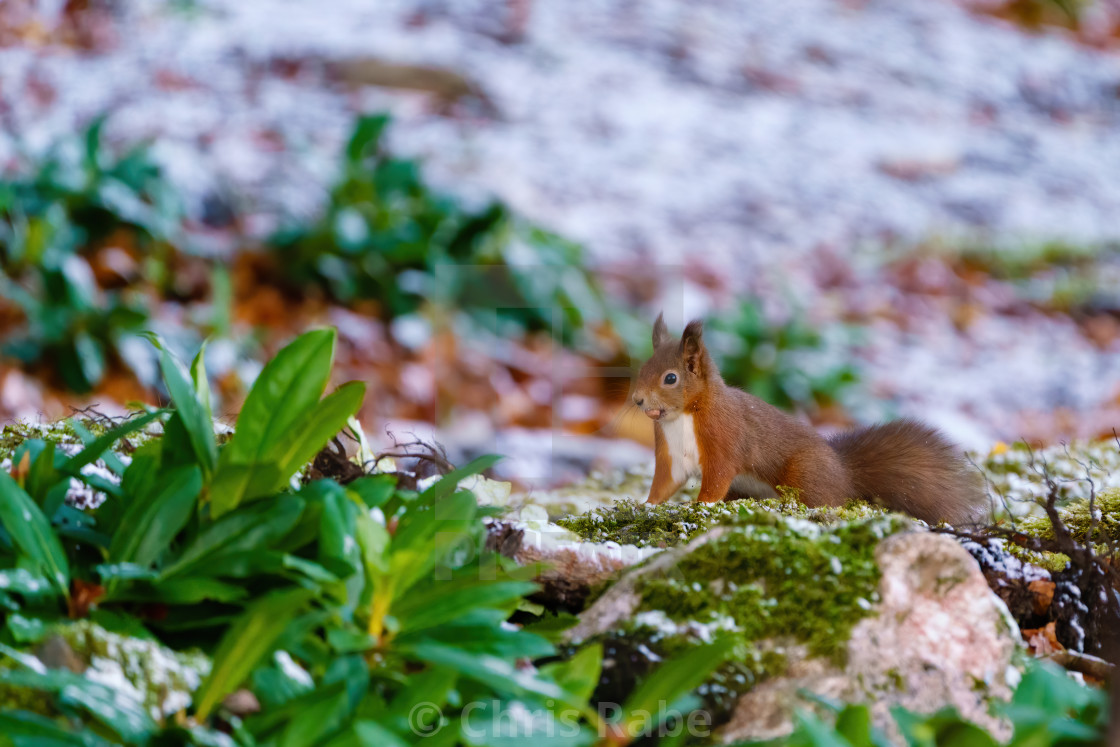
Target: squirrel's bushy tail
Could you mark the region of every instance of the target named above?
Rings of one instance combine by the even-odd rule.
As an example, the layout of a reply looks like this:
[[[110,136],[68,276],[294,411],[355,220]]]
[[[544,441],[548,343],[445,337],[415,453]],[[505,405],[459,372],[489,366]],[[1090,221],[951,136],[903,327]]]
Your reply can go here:
[[[832,436],[828,442],[841,459],[859,496],[891,509],[904,512],[932,524],[944,521],[954,525],[978,522],[989,508],[983,489],[981,475],[964,458],[957,448],[936,429],[913,420],[903,419],[883,424],[854,430]]]

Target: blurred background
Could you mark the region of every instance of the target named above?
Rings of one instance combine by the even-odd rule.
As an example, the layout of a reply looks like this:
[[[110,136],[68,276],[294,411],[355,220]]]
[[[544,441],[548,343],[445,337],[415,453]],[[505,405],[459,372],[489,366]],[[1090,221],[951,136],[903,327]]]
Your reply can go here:
[[[529,484],[560,484],[596,468],[649,462],[650,423],[626,408],[630,376],[648,352],[651,321],[663,309],[673,331],[699,316],[726,379],[827,429],[901,415],[924,417],[973,450],[1022,438],[1041,444],[1110,434],[1120,422],[1120,11],[1114,0],[841,1],[623,0],[336,0],[316,3],[250,0],[3,0],[0,7],[0,419],[56,419],[88,406],[112,415],[161,398],[153,349],[140,332],[157,331],[186,358],[207,339],[206,365],[229,422],[264,360],[303,329],[330,324],[339,330],[338,377],[370,383],[361,421],[374,444],[437,439],[454,456],[504,452],[504,475]]]

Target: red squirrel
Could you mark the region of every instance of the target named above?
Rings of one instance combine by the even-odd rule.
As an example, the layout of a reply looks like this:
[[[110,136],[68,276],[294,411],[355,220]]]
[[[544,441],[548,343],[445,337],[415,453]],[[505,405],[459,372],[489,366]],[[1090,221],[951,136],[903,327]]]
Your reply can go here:
[[[728,497],[746,497],[752,485],[795,488],[801,501],[809,506],[838,506],[857,496],[928,522],[967,523],[979,519],[986,502],[979,474],[969,467],[962,454],[937,430],[918,421],[905,419],[841,433],[825,439],[809,426],[751,394],[726,384],[704,345],[701,320],[690,321],[679,341],[671,337],[661,314],[653,327],[653,356],[641,367],[632,400],[655,424],[655,472],[647,503],[660,504],[673,495],[691,475],[701,474],[700,502],[712,503]]]

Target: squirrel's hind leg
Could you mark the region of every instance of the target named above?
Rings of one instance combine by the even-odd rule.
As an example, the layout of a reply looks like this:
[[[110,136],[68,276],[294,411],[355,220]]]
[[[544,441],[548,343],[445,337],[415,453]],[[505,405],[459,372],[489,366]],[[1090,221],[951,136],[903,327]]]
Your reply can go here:
[[[812,449],[799,452],[790,457],[774,484],[775,489],[782,486],[796,490],[798,499],[808,507],[831,506],[842,506],[850,499],[855,497],[846,471],[833,451],[827,446],[823,449]]]

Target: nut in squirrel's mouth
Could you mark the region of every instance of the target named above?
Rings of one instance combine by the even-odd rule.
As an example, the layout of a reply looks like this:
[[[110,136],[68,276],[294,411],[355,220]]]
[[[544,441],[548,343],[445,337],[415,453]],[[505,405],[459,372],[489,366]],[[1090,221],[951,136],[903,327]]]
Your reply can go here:
[[[664,410],[655,408],[651,408],[644,411],[649,418],[653,420],[659,420],[663,414]]]

